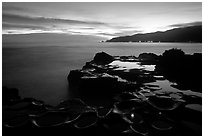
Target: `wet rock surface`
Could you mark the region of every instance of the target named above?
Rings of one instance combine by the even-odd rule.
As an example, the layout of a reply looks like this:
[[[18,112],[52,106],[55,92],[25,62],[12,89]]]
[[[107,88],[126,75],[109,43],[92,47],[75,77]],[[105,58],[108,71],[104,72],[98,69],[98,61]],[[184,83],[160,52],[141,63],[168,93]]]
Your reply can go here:
[[[96,54],[93,61],[87,62],[85,66],[79,70],[72,70],[69,74],[67,78],[72,91],[83,96],[87,96],[92,98],[97,97],[103,97],[112,100],[105,105],[92,105],[84,102],[83,99],[73,99],[62,101],[56,106],[47,105],[41,101],[31,98],[26,98],[22,99],[18,94],[18,90],[3,87],[3,113],[2,115],[3,135],[26,135],[30,136],[39,135],[63,135],[74,135],[78,136],[83,135],[92,135],[99,136],[104,135],[135,136],[162,135],[166,136],[189,135],[202,135],[202,97],[180,91],[176,92],[170,91],[164,91],[159,85],[151,84],[153,82],[166,80],[166,78],[158,68],[153,70],[148,70],[149,65],[156,65],[159,61],[159,56],[149,53],[141,54],[138,58],[134,56],[112,56],[103,52]],[[125,63],[125,66],[110,64],[116,60],[122,63]],[[136,68],[128,67],[126,63],[136,63]]]

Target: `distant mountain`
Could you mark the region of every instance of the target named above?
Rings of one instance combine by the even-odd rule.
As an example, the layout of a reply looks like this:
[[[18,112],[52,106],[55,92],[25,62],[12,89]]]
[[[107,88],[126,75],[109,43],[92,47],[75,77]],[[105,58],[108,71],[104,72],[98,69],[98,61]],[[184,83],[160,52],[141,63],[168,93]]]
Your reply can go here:
[[[143,42],[151,41],[156,42],[202,42],[202,25],[198,26],[193,26],[181,28],[177,28],[165,31],[166,32],[158,32],[142,34],[137,34],[130,36],[126,36],[116,37],[106,41],[107,42]]]

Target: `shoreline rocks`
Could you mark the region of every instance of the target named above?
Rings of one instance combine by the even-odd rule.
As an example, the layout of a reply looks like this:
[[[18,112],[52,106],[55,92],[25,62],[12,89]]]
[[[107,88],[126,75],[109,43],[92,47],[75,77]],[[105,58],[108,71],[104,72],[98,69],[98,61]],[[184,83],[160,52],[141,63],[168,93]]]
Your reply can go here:
[[[93,60],[87,63],[82,69],[69,71],[70,72],[67,78],[71,91],[81,96],[81,99],[73,99],[62,101],[56,106],[51,106],[32,98],[26,98],[22,99],[18,94],[18,89],[9,89],[3,86],[3,135],[69,135],[74,135],[78,136],[89,135],[99,136],[104,135],[113,135],[120,136],[129,135],[133,136],[140,135],[149,135],[153,136],[160,135],[164,136],[187,135],[202,135],[202,123],[200,122],[202,119],[202,97],[187,95],[178,91],[179,92],[170,92],[162,91],[159,85],[154,85],[147,83],[150,82],[161,81],[166,79],[166,68],[161,61],[161,57],[151,53],[146,53],[142,54],[138,57],[132,56],[112,56],[104,52],[97,53]],[[94,105],[84,102],[84,96],[94,100],[104,98],[106,103],[104,104]],[[145,70],[144,65],[155,65],[157,68],[152,71]],[[141,66],[141,68],[134,68],[128,69],[129,65],[134,65],[137,61],[136,67]],[[110,64],[116,60],[121,62],[121,65],[112,65]],[[192,115],[188,118],[186,114]],[[181,86],[179,82],[177,86]],[[193,127],[196,126],[196,131]],[[182,58],[185,54],[181,56]]]

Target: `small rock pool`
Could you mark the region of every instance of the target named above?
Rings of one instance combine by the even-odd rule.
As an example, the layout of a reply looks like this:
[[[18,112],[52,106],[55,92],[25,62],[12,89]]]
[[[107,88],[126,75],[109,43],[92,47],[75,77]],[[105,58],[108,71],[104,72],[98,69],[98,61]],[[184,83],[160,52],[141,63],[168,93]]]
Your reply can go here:
[[[143,69],[147,71],[154,71],[155,69],[155,65],[141,65],[140,62],[132,62],[124,61],[116,60],[109,64],[110,65],[115,67],[119,67],[115,70],[123,70],[138,69]]]
[[[157,88],[157,92],[165,93],[166,92],[173,92],[178,93],[176,92],[183,93],[185,95],[193,96],[202,97],[202,93],[196,92],[189,90],[180,90],[176,88],[172,87],[172,85],[178,85],[175,83],[173,83],[166,79],[162,76],[154,75],[154,78],[159,79],[154,82],[146,83],[143,85],[151,85],[147,87],[149,88],[147,89],[154,89],[156,85]],[[156,70],[155,69],[156,65],[142,65],[141,62],[134,61],[127,61],[115,60],[109,64],[111,66],[116,68],[113,70],[119,70],[128,71],[132,69],[139,69],[152,72]],[[149,87],[152,86],[154,87]]]

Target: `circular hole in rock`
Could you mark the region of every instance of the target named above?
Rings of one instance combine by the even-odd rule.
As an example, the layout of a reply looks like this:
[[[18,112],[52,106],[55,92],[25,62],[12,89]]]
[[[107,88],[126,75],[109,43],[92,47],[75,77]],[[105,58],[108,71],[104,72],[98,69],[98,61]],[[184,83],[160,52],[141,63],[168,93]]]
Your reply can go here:
[[[148,101],[147,102],[155,108],[159,110],[173,110],[177,108],[180,104],[179,103],[181,102],[178,102],[174,101],[171,97],[165,96],[155,96],[153,97],[149,97]]]
[[[77,119],[75,124],[74,125],[75,127],[81,129],[90,127],[94,125],[95,123],[96,125],[97,120],[97,116],[96,112],[86,112],[88,113],[84,113],[78,118],[80,119]]]
[[[145,105],[139,100],[129,100],[127,101],[119,102],[114,105],[114,112],[116,113],[125,114],[131,112],[133,110],[139,109],[143,107]]]
[[[113,133],[117,133],[117,134],[121,133],[126,130],[128,130],[126,129],[130,126],[129,125],[121,116],[121,115],[113,113],[112,113],[108,115],[101,123],[108,132]]]
[[[169,122],[161,120],[156,120],[158,121],[155,121],[152,123],[152,127],[156,129],[157,130],[163,131],[172,129],[173,127]]]
[[[100,107],[97,109],[98,115],[101,119],[102,118],[106,117],[109,113],[112,113],[110,112],[114,109],[112,108]]]
[[[143,123],[141,124],[132,124],[130,127],[133,131],[141,135],[148,135],[148,130],[147,126]]]
[[[4,123],[4,126],[9,127],[19,127],[24,125],[29,121],[29,117],[26,115],[20,115],[22,116],[18,115],[20,116],[16,116],[8,121]]]
[[[76,118],[73,118],[72,114],[71,114],[67,112],[62,112],[58,111],[60,112],[54,111],[51,111],[47,112],[40,116],[35,118],[33,121],[36,126],[41,127],[46,127],[57,126],[67,122],[69,120],[70,123],[72,118],[73,121]]]
[[[139,124],[140,124],[144,122],[143,118],[140,114],[133,112],[132,113],[124,115],[123,119],[127,121],[129,123],[134,124],[132,123]]]

